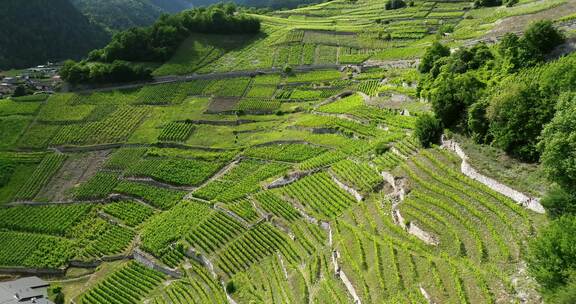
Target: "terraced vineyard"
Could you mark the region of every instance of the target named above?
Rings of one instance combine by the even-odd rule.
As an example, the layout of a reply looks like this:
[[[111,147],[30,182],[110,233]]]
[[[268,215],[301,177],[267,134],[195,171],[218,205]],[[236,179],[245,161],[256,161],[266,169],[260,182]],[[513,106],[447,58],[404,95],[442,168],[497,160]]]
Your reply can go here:
[[[385,9],[385,2],[373,0],[335,0],[288,10],[272,11],[264,15],[249,13],[262,21],[261,33],[254,36],[195,34],[187,39],[168,62],[153,64],[157,83],[0,100],[0,269],[50,272],[49,282],[62,287],[68,303],[432,303],[523,303],[539,303],[531,278],[524,272],[527,242],[547,219],[462,173],[462,158],[445,147],[423,148],[414,135],[417,121],[432,105],[418,96],[420,75],[416,67],[426,48],[438,39],[454,48],[484,37],[501,18],[541,12],[562,4],[556,0],[522,1],[515,7],[474,8],[471,1],[406,1],[404,8]]]

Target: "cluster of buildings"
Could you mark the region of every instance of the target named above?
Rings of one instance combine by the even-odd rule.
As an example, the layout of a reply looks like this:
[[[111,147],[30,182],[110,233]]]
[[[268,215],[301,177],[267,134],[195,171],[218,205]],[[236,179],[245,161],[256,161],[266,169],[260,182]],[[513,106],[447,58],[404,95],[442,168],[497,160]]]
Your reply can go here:
[[[0,283],[0,304],[55,304],[48,299],[48,288],[50,284],[37,277],[27,277],[12,281]]]
[[[49,62],[47,65],[41,65],[21,71],[20,75],[14,76],[0,77],[0,98],[12,95],[19,86],[23,86],[27,91],[40,92],[53,92],[61,83],[60,77],[58,75],[58,69],[59,67]]]

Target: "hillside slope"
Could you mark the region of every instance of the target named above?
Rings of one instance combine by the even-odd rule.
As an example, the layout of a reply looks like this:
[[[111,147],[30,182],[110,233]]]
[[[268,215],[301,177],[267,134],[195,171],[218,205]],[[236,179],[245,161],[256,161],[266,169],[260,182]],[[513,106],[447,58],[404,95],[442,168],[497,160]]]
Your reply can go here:
[[[153,23],[165,10],[148,0],[72,0],[71,2],[84,14],[91,20],[96,23],[100,24],[104,27],[113,30],[118,30],[138,26],[144,26]]]
[[[91,23],[67,0],[30,0],[23,6],[21,1],[15,0],[4,0],[0,12],[0,69],[19,68],[43,63],[49,60],[56,61],[68,58],[77,58],[82,56],[92,49],[101,46],[107,41],[108,37],[105,31]]]

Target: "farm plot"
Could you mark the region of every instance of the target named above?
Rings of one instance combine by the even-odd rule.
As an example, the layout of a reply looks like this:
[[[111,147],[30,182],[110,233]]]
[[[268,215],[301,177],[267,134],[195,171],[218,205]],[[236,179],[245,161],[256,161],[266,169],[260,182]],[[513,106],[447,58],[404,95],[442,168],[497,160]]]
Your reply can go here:
[[[260,183],[267,179],[280,174],[288,169],[288,165],[276,163],[272,163],[253,160],[243,160],[224,175],[218,179],[211,182],[194,192],[193,195],[197,197],[209,200],[215,200],[225,202],[231,202],[241,198],[248,194],[255,192],[261,188]]]
[[[22,266],[36,268],[49,268],[54,269],[62,267],[72,258],[75,253],[73,242],[67,239],[53,236],[9,231],[0,231],[0,266]]]
[[[256,158],[292,162],[301,162],[313,157],[315,157],[327,151],[326,148],[308,144],[292,143],[282,143],[278,144],[259,146],[249,148],[244,153],[245,156]]]
[[[247,88],[251,81],[251,78],[247,77],[242,77],[238,78],[222,79],[213,83],[203,91],[204,95],[212,95],[222,97],[239,97],[243,96]]]
[[[240,237],[232,242],[219,253],[217,264],[227,275],[231,275],[239,271],[245,270],[253,264],[274,253],[280,253],[285,256],[288,260],[294,262],[298,261],[300,257],[292,242],[281,232],[272,226],[266,223],[262,223],[253,227]]]
[[[77,105],[72,105],[71,101],[74,95],[70,94],[56,94],[48,98],[45,105],[43,105],[38,115],[38,120],[48,122],[76,122],[81,121],[89,115],[94,110],[95,106],[87,104]]]
[[[102,199],[107,197],[114,189],[118,182],[119,174],[111,172],[98,172],[94,176],[84,183],[80,185],[74,189],[74,195],[75,199],[82,200]]]
[[[141,199],[155,207],[162,209],[168,209],[174,205],[185,196],[186,192],[182,191],[173,190],[156,187],[142,183],[125,181],[121,181],[114,189],[115,192]]]
[[[0,99],[0,116],[19,115],[30,115],[34,114],[38,110],[40,106],[40,102],[16,102],[12,100],[4,99]]]
[[[356,162],[347,159],[336,163],[331,166],[331,171],[343,182],[359,190],[364,193],[369,193],[377,186],[381,184],[383,180],[379,173],[375,169],[364,163]]]
[[[323,218],[333,218],[339,215],[345,210],[356,203],[354,199],[349,193],[342,189],[332,180],[328,174],[324,172],[320,172],[303,178],[296,182],[279,189],[280,194],[290,200],[294,201]]]
[[[102,210],[107,213],[120,220],[125,224],[129,226],[133,227],[137,226],[154,214],[154,210],[150,207],[143,204],[131,201],[121,201],[119,202],[115,202],[105,205]]]
[[[212,254],[234,238],[243,233],[246,229],[236,220],[230,216],[222,212],[213,212],[211,215],[191,230],[185,239],[195,248],[201,250],[208,254]]]
[[[49,154],[43,158],[34,171],[31,176],[29,176],[25,184],[22,185],[15,198],[18,200],[29,200],[33,199],[43,186],[47,184],[51,178],[58,170],[62,165],[66,157],[64,154]]]
[[[206,111],[207,114],[224,113],[234,112],[238,109],[238,105],[240,98],[236,97],[216,97],[212,98],[208,107]]]
[[[143,224],[141,228],[141,235],[142,247],[145,251],[149,252],[158,257],[163,256],[166,252],[170,250],[169,246],[186,236],[192,228],[202,223],[204,219],[208,218],[212,212],[208,205],[187,201],[182,201],[169,210],[156,214]]]
[[[178,142],[183,142],[187,140],[195,129],[195,127],[192,123],[184,122],[170,122],[163,127],[161,132],[158,138],[159,141]]]
[[[80,260],[89,261],[106,256],[120,255],[125,252],[129,245],[135,237],[135,232],[130,229],[120,226],[106,223],[100,233],[96,236],[94,240],[89,243],[85,247],[81,249],[76,258]]]
[[[29,232],[58,235],[63,236],[72,227],[88,214],[93,206],[86,204],[79,205],[68,205],[60,206],[56,205],[48,206],[19,206],[8,208],[0,208],[0,228],[24,232]]]
[[[277,100],[266,99],[256,98],[245,98],[241,99],[237,106],[239,111],[242,111],[246,113],[261,114],[272,113],[280,108],[281,103]]]
[[[159,272],[147,268],[136,262],[131,262],[105,278],[94,287],[81,296],[80,303],[85,304],[107,303],[114,304],[138,303],[143,299],[165,279],[165,275]]]
[[[164,84],[148,86],[143,87],[139,92],[136,98],[135,102],[139,104],[154,105],[177,104],[182,102],[186,96],[186,93],[184,89],[184,85],[177,83],[171,84]]]
[[[124,172],[125,176],[150,177],[155,180],[177,185],[199,185],[217,172],[225,164],[217,162],[211,162],[192,159],[188,159],[173,157],[169,158],[153,157],[146,157],[131,166]]]
[[[146,107],[121,106],[111,114],[102,120],[94,122],[90,122],[79,124],[65,125],[59,130],[52,140],[52,144],[56,145],[69,144],[77,145],[92,144],[99,144],[119,142],[125,140],[141,122],[147,113]]]

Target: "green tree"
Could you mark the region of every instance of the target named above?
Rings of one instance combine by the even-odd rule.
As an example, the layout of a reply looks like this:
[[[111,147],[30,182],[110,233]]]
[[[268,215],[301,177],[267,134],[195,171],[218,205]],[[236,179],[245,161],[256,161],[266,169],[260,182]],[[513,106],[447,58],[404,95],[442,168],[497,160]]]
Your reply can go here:
[[[474,103],[468,108],[467,126],[471,134],[473,139],[478,143],[484,143],[488,141],[487,138],[489,126],[489,122],[486,116],[486,110],[488,103],[482,100]]]
[[[417,138],[423,147],[427,148],[434,144],[438,144],[443,131],[443,129],[441,121],[435,117],[426,113],[419,116],[416,122],[415,130],[414,130],[416,138]]]
[[[553,293],[562,288],[575,279],[576,269],[576,217],[572,215],[565,215],[551,222],[548,226],[541,230],[539,234],[529,245],[528,263],[530,272],[547,293]]]
[[[565,214],[576,214],[576,193],[572,192],[567,192],[570,190],[566,190],[557,185],[553,185],[547,192],[541,200],[541,203],[547,211],[548,215],[553,218],[561,216]]]
[[[421,60],[418,70],[422,73],[428,73],[432,68],[437,60],[443,57],[446,57],[450,55],[450,51],[449,47],[447,47],[436,41],[426,51]]]
[[[516,82],[517,78],[511,78],[502,83],[498,92],[490,97],[491,102],[487,110],[487,116],[490,122],[490,135],[493,136],[495,145],[503,149],[511,155],[525,161],[537,161],[539,157],[539,152],[536,148],[543,125],[550,121],[554,112],[554,108],[552,100],[541,94],[537,86],[533,84],[523,83]]]
[[[562,33],[558,31],[550,20],[541,20],[531,24],[525,32],[524,37],[526,41],[528,46],[536,50],[543,55],[547,54],[560,44],[564,43],[565,39]]]
[[[558,187],[551,188],[542,201],[543,206],[546,208],[551,216],[558,216],[569,213],[576,214],[576,152],[576,126],[574,122],[576,118],[576,93],[565,93],[560,98],[556,106],[556,112],[553,119],[547,124],[542,132],[541,140],[538,147],[542,153],[541,160],[543,166],[550,180],[558,184]]]
[[[434,82],[429,94],[429,99],[432,104],[433,111],[446,127],[450,128],[455,126],[463,120],[466,116],[466,108],[481,97],[485,84],[481,82],[474,76],[470,73],[462,74],[442,73]]]

